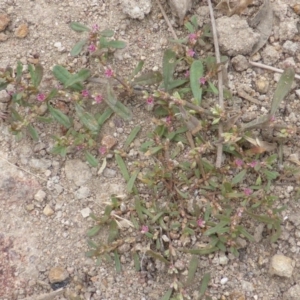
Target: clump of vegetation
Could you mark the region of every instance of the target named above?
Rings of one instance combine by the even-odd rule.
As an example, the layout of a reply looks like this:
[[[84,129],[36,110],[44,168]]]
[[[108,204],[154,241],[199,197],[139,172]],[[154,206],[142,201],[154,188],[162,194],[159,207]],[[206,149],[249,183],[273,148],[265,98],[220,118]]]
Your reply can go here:
[[[0,73],[0,89],[6,90],[9,95],[6,118],[14,135],[20,139],[27,131],[34,140],[40,139],[35,123],[57,121],[64,129],[61,135],[56,135],[53,153],[64,156],[73,148],[83,150],[87,161],[95,168],[98,164],[98,157],[107,155],[110,149],[98,148],[98,137],[104,123],[115,113],[127,121],[132,118],[132,112],[121,102],[121,92],[131,96],[142,89],[145,108],[154,119],[155,129],[148,134],[148,140],[139,147],[151,163],[136,160],[133,164],[127,165],[127,149],[140,132],[141,126],[136,126],[126,140],[124,149],[114,150],[114,157],[125,180],[130,201],[122,208],[126,200],[114,195],[101,216],[91,215],[96,223],[88,232],[90,250],[87,256],[108,260],[114,259],[117,271],[121,271],[119,247],[130,243],[132,257],[137,271],[144,270],[145,256],[166,265],[172,281],[169,291],[160,299],[189,299],[187,289],[193,282],[198,264],[198,255],[206,255],[217,251],[230,252],[238,256],[238,238],[243,237],[250,241],[254,240],[243,220],[250,218],[267,224],[271,242],[276,241],[280,235],[280,212],[284,207],[278,207],[276,195],[271,193],[271,184],[281,176],[276,167],[279,157],[271,153],[278,145],[262,140],[255,129],[267,130],[273,133],[279,145],[294,134],[294,130],[277,121],[276,113],[281,103],[290,90],[294,77],[294,71],[289,68],[283,74],[274,93],[270,112],[246,124],[239,122],[240,112],[234,114],[215,105],[208,108],[203,103],[211,96],[220,93],[215,85],[216,75],[222,66],[212,57],[197,57],[197,47],[208,42],[210,35],[209,29],[199,30],[195,17],[185,24],[190,34],[184,39],[176,42],[178,46],[165,51],[162,63],[162,72],[142,72],[144,61],[139,62],[129,78],[121,78],[108,64],[113,49],[126,47],[124,43],[113,39],[113,30],[100,31],[96,26],[91,29],[74,22],[70,27],[77,32],[89,32],[89,37],[78,42],[71,51],[71,55],[77,55],[86,48],[100,65],[104,73],[93,75],[89,69],[83,69],[75,72],[58,65],[53,68],[53,75],[61,85],[48,91],[40,90],[44,70],[41,65],[30,65],[27,74],[19,62],[16,71],[9,67]],[[84,87],[87,81],[97,83],[96,75],[100,75],[107,81],[105,94],[92,94]],[[206,273],[199,288],[199,299],[209,299],[207,291],[210,275]],[[87,101],[105,104],[102,112],[94,115],[85,109]],[[215,167],[216,149],[221,143],[223,151],[223,163],[220,169]],[[181,268],[177,262],[184,253],[191,256],[190,264]],[[103,230],[108,233],[107,244],[99,244],[96,236]],[[69,113],[63,112],[59,104],[61,98],[67,99],[70,105]],[[223,132],[220,138],[217,133],[219,123],[223,125]],[[74,120],[78,120],[82,126],[74,127]],[[179,63],[184,71],[176,71]],[[146,189],[148,197],[142,195]],[[115,80],[119,85],[113,87]]]

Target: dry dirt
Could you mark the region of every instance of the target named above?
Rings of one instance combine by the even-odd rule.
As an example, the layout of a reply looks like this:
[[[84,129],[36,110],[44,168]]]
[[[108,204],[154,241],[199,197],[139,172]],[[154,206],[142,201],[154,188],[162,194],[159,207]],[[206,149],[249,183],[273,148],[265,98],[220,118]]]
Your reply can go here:
[[[121,299],[158,300],[171,285],[164,271],[158,270],[150,260],[145,273],[137,273],[127,253],[121,255],[122,273],[117,274],[113,266],[103,264],[96,266],[94,260],[84,257],[87,250],[86,231],[94,223],[88,218],[83,218],[82,209],[100,212],[111,194],[125,194],[125,183],[113,160],[108,161],[109,174],[98,176],[96,170],[88,167],[88,174],[83,174],[79,159],[71,156],[64,159],[52,156],[49,151],[53,143],[42,133],[40,142],[34,143],[29,138],[17,143],[2,123],[0,139],[0,300],[27,299],[41,299],[37,296],[51,293],[52,289],[48,277],[51,267],[60,266],[67,271],[69,279],[61,295],[52,296],[48,299],[77,299],[112,300]],[[50,71],[55,64],[67,65],[75,69],[89,65],[85,55],[74,58],[69,56],[69,52],[80,36],[67,26],[72,20],[91,26],[96,23],[101,29],[110,28],[116,32],[116,37],[127,42],[127,48],[115,54],[112,66],[122,74],[132,69],[143,55],[146,59],[146,69],[160,68],[163,49],[167,47],[171,35],[155,1],[151,12],[144,20],[133,20],[124,15],[118,0],[89,0],[75,1],[41,0],[37,1],[23,0],[0,0],[0,13],[7,13],[11,20],[5,32],[7,40],[0,43],[0,69],[8,65],[15,66],[18,59],[25,65],[37,55],[46,71],[46,78],[51,78]],[[263,233],[258,243],[249,243],[245,240],[238,259],[229,254],[216,253],[200,258],[196,285],[186,292],[191,299],[197,299],[197,292],[202,275],[209,271],[212,277],[208,292],[215,299],[239,299],[280,300],[291,287],[300,283],[300,241],[300,206],[293,193],[297,186],[293,182],[273,188],[287,208],[281,216],[288,217],[282,222],[283,232],[282,237],[272,245]],[[150,126],[151,118],[145,111],[142,99],[134,99],[130,104],[134,114],[133,120],[128,124],[121,124],[115,119],[105,127],[103,133],[116,136],[120,149],[128,134],[137,123],[144,129],[137,143],[141,143]],[[276,84],[273,73],[250,67],[242,72],[236,72],[231,66],[229,75],[234,87],[242,82],[255,97],[261,95],[255,89],[255,80],[262,76],[270,85],[269,93],[260,100],[269,100]],[[293,259],[294,270],[293,275],[287,278],[270,275],[268,271],[271,257],[277,252]],[[295,86],[285,111],[287,121],[298,125],[299,98],[295,93],[299,80]],[[282,50],[283,41],[278,40],[275,30],[270,39],[281,57],[274,65],[278,67],[280,62],[289,57],[293,57],[296,70],[300,70],[299,50],[293,56]],[[296,135],[294,140],[284,147],[285,158],[292,153],[298,153],[299,139]],[[282,23],[287,18],[297,18],[289,5],[291,1],[280,1],[288,10],[282,12]],[[22,24],[28,24],[29,34],[23,38],[14,37],[15,29]],[[207,10],[205,1],[196,1],[193,10],[207,19],[200,11]],[[243,103],[244,111],[255,113],[261,109],[239,98]],[[83,180],[77,184],[67,178],[68,172]],[[54,213],[46,217],[44,210],[47,205]],[[35,195],[41,189],[47,194],[42,199]],[[182,37],[183,27],[176,27],[177,33]],[[252,229],[252,233],[263,231],[261,227]],[[293,41],[299,44],[299,36]],[[49,132],[45,127],[38,130]],[[67,171],[67,162],[72,170]],[[170,17],[168,6],[164,5]]]

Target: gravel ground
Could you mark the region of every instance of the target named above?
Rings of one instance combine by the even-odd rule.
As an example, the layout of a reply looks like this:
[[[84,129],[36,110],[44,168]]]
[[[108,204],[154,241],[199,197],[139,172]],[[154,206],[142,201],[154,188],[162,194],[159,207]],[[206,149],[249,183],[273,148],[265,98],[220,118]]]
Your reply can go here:
[[[101,175],[81,160],[71,155],[64,160],[50,155],[51,143],[42,133],[40,142],[35,143],[27,139],[18,144],[9,134],[6,126],[2,123],[0,141],[0,300],[25,299],[77,299],[96,300],[123,299],[158,300],[170,286],[164,269],[150,260],[146,262],[145,272],[135,273],[127,248],[121,250],[122,273],[117,274],[112,265],[96,265],[94,260],[86,258],[84,254],[87,250],[86,231],[93,223],[87,215],[91,211],[98,212],[102,211],[111,194],[125,194],[125,183],[113,159],[108,161],[107,170]],[[114,54],[113,68],[121,74],[127,74],[141,57],[145,57],[147,70],[160,67],[163,50],[167,48],[171,34],[155,1],[149,14],[147,9],[139,15],[140,19],[132,19],[122,11],[122,1],[108,0],[58,1],[1,0],[0,13],[10,18],[9,26],[0,33],[0,68],[15,64],[19,60],[26,65],[37,56],[47,71],[46,78],[50,78],[50,70],[57,63],[75,68],[87,67],[89,63],[85,55],[74,58],[69,56],[69,52],[80,37],[67,26],[73,20],[89,25],[98,24],[101,29],[109,28],[114,30],[118,39],[126,40],[128,47]],[[282,214],[282,237],[273,245],[267,240],[268,230],[262,225],[248,224],[257,240],[254,244],[240,238],[239,258],[227,253],[217,253],[201,257],[196,276],[201,280],[203,274],[210,271],[212,279],[208,290],[213,299],[232,299],[287,300],[300,299],[300,240],[300,207],[297,195],[298,182],[281,182],[273,188],[274,194],[279,196],[280,204],[286,204],[287,208]],[[242,109],[245,122],[268,108],[279,75],[250,65],[248,61],[252,46],[258,38],[245,21],[258,10],[263,1],[254,0],[253,5],[241,16],[226,17],[220,12],[216,13],[222,53],[230,56],[228,85],[234,96],[231,106]],[[299,8],[292,9],[298,0],[271,0],[274,11],[273,30],[266,44],[251,60],[281,68],[291,64],[300,75],[300,57]],[[135,116],[131,122],[122,125],[115,118],[104,128],[103,133],[116,137],[120,150],[131,129],[138,124],[142,126],[142,134],[129,150],[133,158],[139,156],[138,147],[151,127],[151,120],[139,98],[129,102]],[[298,80],[284,105],[280,109],[280,114],[286,123],[299,127],[300,89]],[[195,1],[191,14],[197,14],[201,25],[209,22],[209,14],[206,1]],[[296,134],[294,139],[282,147],[284,160],[299,153],[299,138]],[[176,25],[168,7],[164,5],[178,35],[183,37],[183,28]],[[199,286],[199,282],[186,292],[192,299],[197,299]],[[182,270],[186,270],[189,256],[181,256]],[[51,294],[54,288],[64,288],[59,295]],[[40,132],[50,133],[53,128],[43,127]],[[249,96],[258,100],[258,104],[247,101]]]

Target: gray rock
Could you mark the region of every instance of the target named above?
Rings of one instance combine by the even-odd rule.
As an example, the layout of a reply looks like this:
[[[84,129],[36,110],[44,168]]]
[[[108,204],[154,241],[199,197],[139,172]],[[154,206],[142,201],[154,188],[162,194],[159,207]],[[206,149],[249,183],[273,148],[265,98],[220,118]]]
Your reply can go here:
[[[295,284],[297,285],[292,286],[288,291],[283,294],[283,300],[299,300],[300,298],[300,284]]]
[[[295,55],[299,49],[299,43],[297,43],[290,41],[286,41],[283,45],[283,51],[289,54],[290,55]]]
[[[122,0],[121,3],[122,8],[123,12],[131,17],[131,18],[136,19],[140,19],[140,20],[144,19],[145,15],[149,13],[150,13],[152,7],[151,0]]]
[[[216,23],[221,51],[231,56],[242,55],[246,55],[251,53],[254,46],[259,40],[260,35],[254,32],[252,28],[248,25],[247,21],[241,18],[237,15],[230,17],[224,16],[216,20]]]
[[[35,158],[31,159],[29,163],[30,167],[31,167],[38,170],[44,171],[48,169],[48,168],[51,167],[51,163],[52,164],[50,160],[46,159],[33,159]]]
[[[263,62],[268,65],[271,65],[278,61],[280,57],[280,55],[277,50],[273,46],[269,45],[268,44],[262,52],[262,54]]]
[[[294,266],[293,267],[294,264],[292,259],[283,255],[274,255],[271,260],[269,271],[270,274],[273,275],[277,275],[283,277],[287,277],[287,278],[291,277],[293,272]]]
[[[65,172],[67,179],[73,181],[77,186],[81,186],[86,183],[90,178],[91,180],[92,175],[91,171],[87,164],[77,159],[73,159],[75,160],[70,160],[66,162],[65,167]]]
[[[246,70],[249,66],[249,65],[248,61],[246,57],[242,55],[238,55],[233,58],[232,58],[231,62],[235,70],[240,72]]]
[[[0,93],[0,102],[5,103],[6,103],[10,100],[10,96],[7,92],[6,90],[1,90]]]
[[[183,24],[183,20],[186,14],[192,7],[192,0],[169,0],[169,3],[172,13],[178,17],[179,19],[179,23],[182,24]]]
[[[90,193],[90,189],[87,187],[83,186],[81,187],[76,191],[75,195],[78,200],[84,199],[88,197],[89,197]]]
[[[284,22],[280,22],[279,29],[279,37],[280,41],[291,40],[292,40],[294,36],[298,33],[297,24],[298,20],[296,19],[285,19]]]
[[[253,292],[254,291],[254,287],[252,283],[247,281],[242,280],[241,282],[242,288],[242,290],[249,292]]]
[[[117,172],[115,170],[108,168],[107,168],[103,171],[103,175],[108,178],[112,178],[115,177]]]

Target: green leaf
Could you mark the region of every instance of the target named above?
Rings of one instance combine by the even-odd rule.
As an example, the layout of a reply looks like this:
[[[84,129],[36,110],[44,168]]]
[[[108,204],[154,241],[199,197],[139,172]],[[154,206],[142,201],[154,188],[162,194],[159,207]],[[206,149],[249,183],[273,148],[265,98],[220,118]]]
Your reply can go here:
[[[172,90],[188,82],[188,80],[186,79],[178,79],[171,81],[169,84],[169,89]]]
[[[232,180],[231,182],[233,186],[234,185],[241,182],[244,178],[246,174],[246,170],[243,170],[237,174]]]
[[[148,250],[147,249],[146,254],[154,258],[159,260],[164,263],[168,265],[170,264],[170,262],[160,254],[152,250]]]
[[[100,128],[100,127],[97,121],[94,116],[87,112],[77,103],[75,103],[75,109],[78,116],[82,124],[87,128],[94,134],[98,133]]]
[[[163,82],[165,91],[168,92],[170,91],[170,84],[172,80],[173,82],[173,76],[176,64],[177,64],[176,57],[176,53],[169,49],[168,49],[164,52],[163,59]]]
[[[72,55],[70,56],[75,56],[79,55],[82,50],[83,46],[86,44],[87,40],[88,39],[84,39],[82,40],[81,40],[75,44],[75,45],[72,49],[70,53]]]
[[[139,198],[137,197],[135,197],[135,201],[134,206],[139,218],[141,222],[144,222],[144,217],[142,209],[142,206]]]
[[[136,126],[131,132],[127,138],[125,142],[124,147],[123,147],[126,152],[127,149],[136,137],[140,130],[141,130],[141,126]]]
[[[124,41],[112,40],[114,41],[110,41],[107,43],[107,47],[112,48],[118,49],[122,49],[126,47],[126,43]]]
[[[163,149],[163,146],[158,146],[151,148],[148,150],[147,151],[145,154],[145,156],[151,156],[157,153]]]
[[[97,255],[97,251],[95,250],[90,250],[86,252],[85,251],[85,256],[88,257],[93,257]]]
[[[54,118],[57,122],[64,126],[64,127],[69,128],[72,126],[72,123],[68,116],[63,113],[59,110],[54,108],[50,105],[48,105],[48,108],[50,113]]]
[[[204,296],[206,291],[208,287],[208,285],[211,279],[211,274],[209,273],[205,273],[203,276],[199,292],[199,297],[203,297]]]
[[[71,22],[70,24],[70,28],[75,31],[78,32],[82,32],[86,31],[88,32],[91,30],[88,27],[80,23],[76,22]]]
[[[19,83],[21,81],[23,69],[23,65],[19,60],[17,63],[16,74],[17,72],[16,79],[16,83]]]
[[[55,146],[51,149],[51,153],[53,154],[57,154],[63,156],[61,157],[65,157],[67,153],[67,147],[62,145],[57,145],[59,146]]]
[[[106,29],[100,32],[100,34],[101,36],[106,37],[112,37],[114,35],[114,31],[109,29]]]
[[[204,247],[206,248],[196,249],[181,249],[182,252],[198,255],[206,255],[220,250],[219,249],[218,247]]]
[[[68,70],[63,67],[59,65],[55,65],[57,66],[54,66],[53,71],[52,69],[53,74],[57,80],[59,80],[65,87],[66,82],[70,79],[72,75]],[[83,88],[82,84],[78,83],[74,84],[75,85],[70,86],[70,88],[77,91],[81,91]]]
[[[77,83],[81,83],[86,80],[91,76],[91,74],[90,70],[86,69],[82,69],[76,74],[72,74],[70,78],[64,84],[66,88],[72,86]]]
[[[213,94],[218,95],[219,94],[218,90],[215,86],[214,84],[209,81],[208,80],[209,89],[210,87],[209,92],[210,90]]]
[[[89,247],[93,249],[98,249],[98,245],[93,241],[90,239],[88,239],[87,242]]]
[[[97,167],[98,165],[98,161],[89,151],[85,151],[85,157],[89,164],[93,167]]]
[[[113,220],[110,222],[109,229],[108,243],[111,243],[118,237],[119,233],[119,228],[117,222],[114,220]]]
[[[107,97],[105,97],[105,101],[113,111],[123,118],[126,121],[130,121],[132,118],[132,112],[124,105],[119,101],[118,101],[112,88],[110,84],[108,82],[107,87]]]
[[[107,107],[103,113],[104,114],[101,114],[97,119],[97,123],[98,121],[99,126],[102,126],[110,117],[113,113],[113,110],[109,107]]]
[[[55,88],[53,88],[47,96],[46,99],[46,101],[48,101],[54,98],[58,94],[58,90]]]
[[[158,71],[150,71],[150,72],[143,74],[133,80],[133,85],[139,85],[141,86],[152,85],[160,83],[162,80],[162,76],[160,72]]]
[[[34,87],[37,88],[40,84],[43,77],[43,68],[41,64],[38,64],[35,66],[31,64],[28,67],[30,73],[31,79],[31,81]]]
[[[99,225],[97,225],[95,226],[88,231],[87,234],[88,237],[92,237],[96,235],[97,235],[101,228],[101,226]]]
[[[239,225],[237,225],[236,228],[239,232],[243,235],[251,242],[255,241],[254,237],[249,233],[248,232],[243,226]]]
[[[121,272],[121,264],[118,252],[117,251],[116,249],[114,252],[114,258],[115,262],[116,272],[119,273]]]
[[[130,176],[124,161],[123,159],[119,154],[115,154],[115,158],[119,168],[122,174],[122,175],[126,181],[127,182],[129,181],[130,177]]]
[[[185,286],[187,286],[191,285],[195,277],[195,274],[198,266],[199,260],[199,258],[198,257],[194,255],[194,257],[193,255],[189,264],[187,279]]]
[[[140,171],[141,170],[137,170],[135,171],[134,171],[132,175],[127,184],[127,192],[130,193],[133,191],[134,184],[138,175]]]
[[[129,79],[132,80],[136,75],[140,73],[144,65],[144,60],[140,60],[142,61],[139,61],[137,65],[133,71]]]
[[[39,136],[35,128],[30,124],[27,126],[27,128],[31,136],[34,141],[38,141],[39,140]]]
[[[282,74],[275,90],[272,102],[271,107],[270,115],[273,116],[276,112],[279,107],[279,106],[283,99],[284,99],[291,89],[293,81],[295,76],[295,72],[293,68],[287,68]]]
[[[140,263],[140,259],[138,254],[135,250],[133,253],[133,257],[135,268],[136,271],[140,271],[141,269]]]
[[[163,296],[160,300],[170,300],[172,293],[173,293],[173,289],[169,289]]]
[[[204,234],[208,236],[213,234],[218,233],[220,233],[218,234],[226,232],[230,229],[228,227],[224,228],[224,226],[228,225],[228,222],[226,221],[222,221],[214,227],[210,228],[211,229],[206,230]]]
[[[189,32],[190,33],[194,33],[195,30],[193,24],[192,24],[189,22],[185,22],[184,25]]]
[[[200,85],[199,79],[202,77],[203,77],[204,71],[203,65],[202,61],[198,60],[194,60],[191,66],[190,71],[190,83],[191,89],[197,105],[200,105],[202,100],[202,88]]]

